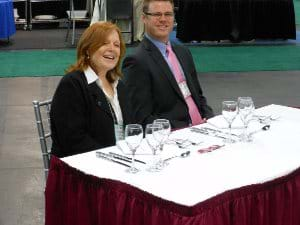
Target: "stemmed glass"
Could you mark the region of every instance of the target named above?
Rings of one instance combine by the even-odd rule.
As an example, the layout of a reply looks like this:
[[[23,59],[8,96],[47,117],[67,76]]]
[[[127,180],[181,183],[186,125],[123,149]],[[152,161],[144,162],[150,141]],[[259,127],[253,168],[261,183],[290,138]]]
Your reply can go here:
[[[167,141],[171,132],[171,126],[169,120],[165,119],[157,119],[153,121],[153,124],[159,124],[163,127],[162,128],[160,135],[160,136],[157,138],[161,140],[159,146],[159,150],[162,151],[164,147],[165,142]],[[162,137],[160,137],[161,136],[162,134]]]
[[[235,142],[232,137],[232,133],[231,129],[232,127],[232,123],[236,117],[238,112],[237,107],[237,102],[235,101],[223,101],[222,104],[222,114],[224,118],[227,122],[229,126],[229,130],[230,136],[228,139],[225,139],[226,144],[227,143],[233,143]]]
[[[163,147],[169,136],[171,131],[171,128],[169,120],[165,119],[157,119],[153,121],[153,124],[159,124],[163,127],[162,128],[160,135],[158,137],[158,139],[162,140],[160,142],[159,148],[161,152],[163,149]],[[160,136],[162,135],[162,137],[159,137]]]
[[[125,141],[127,144],[132,154],[131,167],[126,170],[127,172],[131,173],[135,173],[139,171],[135,166],[134,163],[135,154],[143,138],[143,129],[141,125],[137,124],[127,124],[125,128]]]
[[[159,154],[158,150],[159,148],[159,146],[163,137],[163,135],[161,135],[163,129],[161,124],[147,124],[145,130],[145,138],[148,144],[152,151],[153,156],[152,161],[149,168],[147,170],[151,172],[156,172],[161,170]],[[158,138],[161,137],[161,139]]]
[[[159,144],[159,150],[162,151],[163,151],[164,144],[165,144],[168,139],[171,132],[171,126],[169,120],[165,119],[157,119],[153,121],[153,124],[159,124],[163,127],[162,128],[161,132],[155,133],[154,136],[160,143]],[[165,161],[160,159],[159,162],[159,166],[162,168],[166,166],[166,165]]]
[[[249,123],[251,120],[255,109],[253,101],[251,97],[238,97],[238,112],[241,119],[244,125],[244,127],[243,132],[241,136],[241,140],[245,142],[250,142],[252,141],[252,137],[251,136],[247,134],[247,131]]]

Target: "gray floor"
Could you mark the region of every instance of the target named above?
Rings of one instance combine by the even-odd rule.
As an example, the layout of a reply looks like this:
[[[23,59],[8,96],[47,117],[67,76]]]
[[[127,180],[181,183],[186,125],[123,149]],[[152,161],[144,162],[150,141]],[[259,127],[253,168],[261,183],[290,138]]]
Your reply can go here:
[[[0,225],[35,225],[44,224],[44,176],[42,168],[42,162],[34,119],[33,109],[31,103],[33,99],[37,99],[44,100],[52,97],[54,91],[60,77],[47,77],[45,78],[0,78]],[[200,74],[200,78],[202,86],[210,104],[218,115],[220,112],[220,104],[223,99],[235,99],[239,96],[245,95],[253,97],[257,107],[274,103],[291,106],[300,106],[300,94],[299,90],[300,82],[300,71],[278,71],[276,72],[232,73],[214,73]]]

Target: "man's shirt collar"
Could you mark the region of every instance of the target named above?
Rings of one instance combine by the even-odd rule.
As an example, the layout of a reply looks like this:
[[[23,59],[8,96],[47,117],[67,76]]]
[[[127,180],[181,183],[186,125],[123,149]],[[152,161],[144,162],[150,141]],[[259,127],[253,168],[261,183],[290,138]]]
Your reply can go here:
[[[166,49],[167,45],[170,45],[170,41],[169,40],[167,44],[163,42],[157,40],[153,38],[149,35],[146,33],[145,32],[145,37],[149,39],[159,50],[164,57],[167,57],[166,53]]]

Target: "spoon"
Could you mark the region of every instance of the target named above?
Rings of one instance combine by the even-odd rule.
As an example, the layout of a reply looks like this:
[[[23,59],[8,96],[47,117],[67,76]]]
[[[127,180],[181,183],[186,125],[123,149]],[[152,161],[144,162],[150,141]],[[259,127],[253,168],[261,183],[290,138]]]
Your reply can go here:
[[[164,162],[164,163],[174,158],[180,157],[181,158],[185,158],[189,156],[190,155],[190,151],[187,151],[180,154],[181,155],[176,155],[169,158],[163,160]]]
[[[253,136],[252,135],[259,132],[260,131],[266,131],[270,129],[270,125],[266,125],[264,126],[258,130],[254,131],[250,133],[249,132],[249,136]]]
[[[204,141],[201,141],[197,142],[186,139],[174,139],[169,141],[174,141],[175,144],[180,148],[186,148],[191,145],[198,145],[202,143]]]
[[[190,145],[194,145],[195,146],[200,144],[204,141],[195,142],[191,141],[188,140],[187,142],[179,144],[177,144],[178,147],[184,149],[182,148],[186,148],[190,146]]]
[[[265,124],[271,121],[275,121],[279,119],[281,117],[277,115],[261,116],[257,116],[257,115],[255,116],[259,122],[264,124],[265,122]]]

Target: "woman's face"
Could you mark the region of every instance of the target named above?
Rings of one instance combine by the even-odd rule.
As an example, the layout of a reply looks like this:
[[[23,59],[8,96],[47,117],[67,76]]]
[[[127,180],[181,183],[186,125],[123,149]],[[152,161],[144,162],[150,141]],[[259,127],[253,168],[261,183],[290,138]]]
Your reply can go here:
[[[107,72],[115,67],[119,59],[120,55],[120,41],[118,33],[115,29],[107,36],[105,43],[91,56],[91,66],[95,71],[96,73],[101,74],[105,73],[106,74]]]

